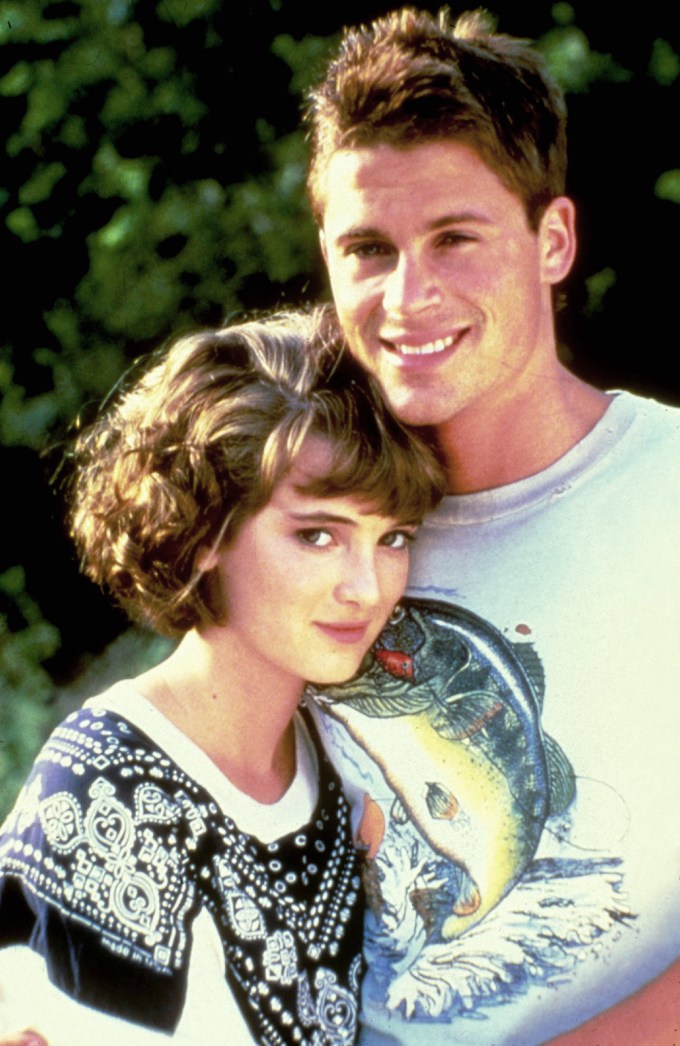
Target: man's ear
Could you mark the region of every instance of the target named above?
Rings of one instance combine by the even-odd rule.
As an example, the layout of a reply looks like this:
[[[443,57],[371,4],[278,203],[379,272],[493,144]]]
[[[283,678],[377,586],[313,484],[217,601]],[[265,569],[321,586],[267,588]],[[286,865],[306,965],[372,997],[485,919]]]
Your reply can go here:
[[[575,206],[569,197],[561,196],[555,198],[550,202],[542,216],[538,232],[541,250],[541,272],[545,281],[550,284],[557,284],[567,276],[572,266],[576,251]]]
[[[328,265],[328,260],[327,245],[325,235],[323,228],[319,228],[319,242],[321,251],[325,264]]]

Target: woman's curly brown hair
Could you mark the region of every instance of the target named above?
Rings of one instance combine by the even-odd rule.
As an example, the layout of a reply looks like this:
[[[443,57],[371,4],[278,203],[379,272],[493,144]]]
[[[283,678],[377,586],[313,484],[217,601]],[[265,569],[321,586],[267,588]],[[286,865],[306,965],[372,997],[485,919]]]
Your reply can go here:
[[[198,564],[201,552],[232,541],[243,522],[267,503],[275,486],[290,469],[307,435],[326,437],[334,450],[329,475],[315,479],[306,490],[320,497],[355,492],[384,515],[415,522],[438,503],[444,490],[442,473],[431,452],[391,416],[375,384],[342,350],[329,309],[306,313],[289,313],[181,338],[160,356],[151,357],[151,367],[76,441],[70,524],[86,575],[107,588],[129,615],[165,635],[176,636],[217,618]]]

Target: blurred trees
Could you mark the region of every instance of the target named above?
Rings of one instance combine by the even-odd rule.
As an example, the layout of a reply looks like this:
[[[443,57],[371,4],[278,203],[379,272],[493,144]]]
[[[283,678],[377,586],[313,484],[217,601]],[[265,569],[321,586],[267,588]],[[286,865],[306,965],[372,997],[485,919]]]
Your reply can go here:
[[[4,502],[0,568],[0,814],[55,714],[55,685],[63,685],[126,627],[121,616],[80,578],[60,525],[60,502],[48,489],[41,452],[52,446],[49,469],[56,468],[66,425],[105,395],[134,357],[181,329],[210,324],[245,310],[316,299],[325,287],[304,195],[305,145],[299,126],[300,97],[341,24],[368,19],[394,5],[351,2],[312,12],[297,0],[254,0],[236,10],[223,0],[0,0],[0,90],[6,153],[0,180],[0,248],[3,258],[3,321],[0,336],[0,441]],[[666,341],[673,330],[674,267],[669,259],[678,229],[680,173],[675,134],[680,66],[668,4],[647,5],[645,21],[618,23],[610,8],[541,2],[520,5],[501,0],[491,5],[504,31],[537,39],[568,93],[571,117],[571,190],[580,207],[582,251],[567,290],[571,305],[560,326],[573,365],[591,381],[632,387],[680,401],[680,377]],[[135,656],[141,666],[147,654],[142,640]]]

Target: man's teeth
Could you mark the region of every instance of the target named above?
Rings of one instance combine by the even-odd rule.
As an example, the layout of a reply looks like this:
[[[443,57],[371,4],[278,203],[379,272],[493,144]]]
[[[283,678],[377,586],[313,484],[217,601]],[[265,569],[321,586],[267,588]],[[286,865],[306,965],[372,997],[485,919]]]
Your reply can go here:
[[[455,339],[454,334],[425,344],[416,346],[394,343],[395,347],[399,354],[404,355],[424,355],[438,353],[450,347],[454,344]]]

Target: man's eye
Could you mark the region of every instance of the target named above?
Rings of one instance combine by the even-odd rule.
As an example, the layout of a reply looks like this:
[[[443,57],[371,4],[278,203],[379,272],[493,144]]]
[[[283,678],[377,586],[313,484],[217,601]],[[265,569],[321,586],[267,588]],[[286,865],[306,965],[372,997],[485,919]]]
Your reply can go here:
[[[474,242],[474,237],[460,232],[452,231],[441,234],[438,240],[438,244],[445,247],[454,246],[459,246],[468,243]]]
[[[373,241],[373,242],[358,243],[350,245],[347,249],[347,255],[363,258],[370,258],[385,255],[389,253],[389,247],[385,244]]]
[[[305,529],[297,531],[296,535],[303,544],[318,547],[326,547],[332,543],[333,539],[332,534],[327,530],[315,528],[317,529]]]

